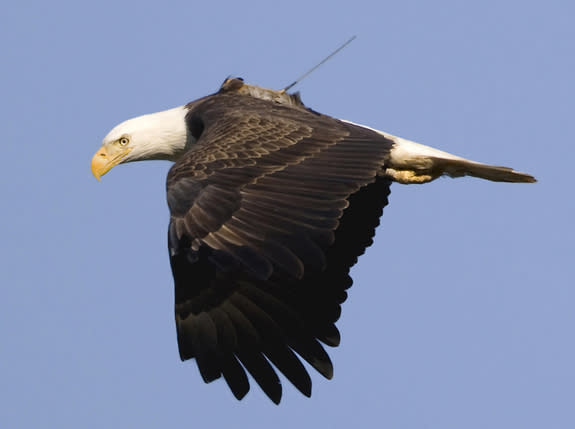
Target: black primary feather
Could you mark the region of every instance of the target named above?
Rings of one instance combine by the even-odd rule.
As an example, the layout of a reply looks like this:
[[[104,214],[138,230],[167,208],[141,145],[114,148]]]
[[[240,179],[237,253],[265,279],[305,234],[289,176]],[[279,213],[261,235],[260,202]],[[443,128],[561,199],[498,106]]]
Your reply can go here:
[[[172,269],[175,281],[175,301],[178,342],[182,360],[194,358],[206,383],[223,376],[236,398],[242,399],[249,389],[248,372],[271,400],[279,404],[282,391],[277,369],[304,395],[311,396],[311,379],[300,359],[304,360],[327,379],[333,376],[333,366],[323,346],[337,347],[341,339],[335,326],[352,282],[348,272],[372,241],[389,193],[390,180],[381,175],[393,143],[378,133],[306,109],[298,99],[289,105],[237,93],[233,84],[223,90],[188,105],[187,123],[189,134],[197,141],[170,170],[167,182],[168,201],[171,213],[169,244]]]

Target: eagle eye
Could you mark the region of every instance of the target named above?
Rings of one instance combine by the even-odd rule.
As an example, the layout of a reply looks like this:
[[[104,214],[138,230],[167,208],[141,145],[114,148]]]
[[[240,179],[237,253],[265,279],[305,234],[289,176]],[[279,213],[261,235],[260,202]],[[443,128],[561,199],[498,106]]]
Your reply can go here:
[[[121,137],[118,141],[118,143],[122,146],[126,146],[129,142],[129,138],[127,137]]]

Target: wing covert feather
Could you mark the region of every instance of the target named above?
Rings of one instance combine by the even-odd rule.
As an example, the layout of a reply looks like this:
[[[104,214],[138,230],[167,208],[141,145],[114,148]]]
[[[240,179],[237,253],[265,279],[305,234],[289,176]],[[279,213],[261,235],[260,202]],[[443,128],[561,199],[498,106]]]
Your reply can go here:
[[[320,341],[329,346],[338,346],[340,338],[336,325],[351,279],[348,271],[371,241],[389,193],[389,181],[379,176],[392,143],[374,132],[309,111],[245,96],[217,94],[191,106],[187,117],[192,131],[201,130],[194,145],[170,170],[167,183],[168,202],[170,209],[169,248],[176,289],[176,321],[181,359],[196,358],[200,372],[206,383],[223,376],[236,398],[240,399],[250,390],[246,370],[273,402],[280,402],[282,391],[274,366],[304,395],[311,396],[311,381],[297,354],[327,379],[333,376],[333,366]]]

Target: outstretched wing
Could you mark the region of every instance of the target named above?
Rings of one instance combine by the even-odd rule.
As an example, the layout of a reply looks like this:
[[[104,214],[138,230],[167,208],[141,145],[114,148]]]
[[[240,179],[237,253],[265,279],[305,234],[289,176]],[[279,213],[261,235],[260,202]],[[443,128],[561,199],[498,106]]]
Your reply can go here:
[[[191,104],[187,119],[188,129],[196,144],[170,169],[167,184],[168,201],[171,213],[169,243],[172,270],[175,279],[176,321],[181,360],[195,358],[204,381],[210,382],[223,375],[236,398],[241,399],[250,388],[245,369],[275,403],[280,403],[281,385],[272,363],[305,395],[311,395],[311,380],[297,354],[328,379],[334,371],[331,362],[321,343],[331,346],[339,345],[339,332],[335,326],[351,280],[349,270],[371,241],[389,193],[389,180],[379,176],[393,142],[375,132],[297,107],[283,105],[239,94],[217,94]]]

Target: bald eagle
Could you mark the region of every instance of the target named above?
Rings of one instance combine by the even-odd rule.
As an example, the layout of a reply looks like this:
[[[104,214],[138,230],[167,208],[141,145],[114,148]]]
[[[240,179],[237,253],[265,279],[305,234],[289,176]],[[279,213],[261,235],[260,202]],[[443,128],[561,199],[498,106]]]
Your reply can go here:
[[[206,384],[223,376],[236,398],[241,400],[249,390],[248,372],[274,404],[280,403],[282,388],[277,369],[304,395],[311,396],[311,379],[300,358],[329,380],[334,370],[324,346],[336,347],[341,341],[336,324],[352,280],[348,272],[372,241],[393,181],[405,184],[428,182],[444,175],[458,177],[467,175],[501,182],[536,182],[532,176],[506,168],[474,162],[361,125],[323,115],[305,106],[298,95],[252,86],[236,78],[227,79],[216,93],[176,108],[131,119],[113,128],[92,160],[92,172],[98,179],[117,164],[143,160],[169,160],[175,162],[167,176],[167,200],[170,212],[168,248],[175,285],[175,316],[180,359],[194,359]]]

